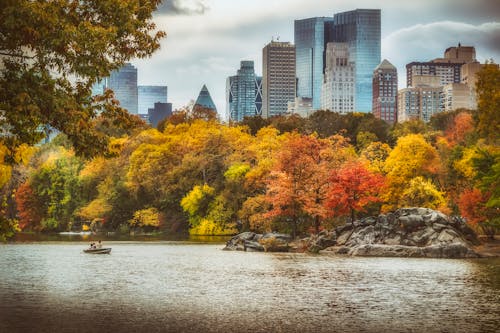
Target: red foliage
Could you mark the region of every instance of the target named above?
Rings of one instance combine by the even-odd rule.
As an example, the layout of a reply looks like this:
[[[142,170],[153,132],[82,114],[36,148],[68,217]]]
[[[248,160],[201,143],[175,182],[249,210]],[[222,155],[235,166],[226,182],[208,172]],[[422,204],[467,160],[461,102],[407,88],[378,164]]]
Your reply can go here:
[[[38,200],[38,196],[35,195],[29,183],[26,182],[18,187],[15,198],[18,212],[19,223],[20,229],[25,229],[29,228],[36,229],[40,226],[40,223],[43,212],[43,208]]]
[[[365,211],[366,206],[381,201],[379,195],[385,184],[385,180],[382,175],[369,171],[362,163],[358,162],[346,163],[341,169],[333,170],[329,179],[331,183],[327,196],[326,207],[331,210],[330,213],[333,216],[344,216],[349,214],[353,221],[355,217],[355,212],[360,212]]]
[[[490,193],[482,193],[479,189],[473,188],[475,189],[464,191],[460,196],[458,200],[458,204],[461,215],[467,218],[468,223],[475,225],[479,223],[487,220],[487,210],[485,206],[491,195]]]

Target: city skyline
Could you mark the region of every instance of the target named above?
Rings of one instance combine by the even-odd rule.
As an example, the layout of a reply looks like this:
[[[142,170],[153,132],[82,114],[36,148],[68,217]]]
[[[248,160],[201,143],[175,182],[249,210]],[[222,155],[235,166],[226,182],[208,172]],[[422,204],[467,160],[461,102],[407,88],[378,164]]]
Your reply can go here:
[[[159,28],[165,30],[168,36],[161,42],[162,48],[150,58],[132,62],[139,70],[138,85],[151,85],[160,84],[169,86],[169,98],[175,109],[181,108],[196,98],[200,86],[206,84],[211,93],[220,115],[224,119],[225,101],[225,79],[234,74],[242,60],[254,61],[256,76],[262,73],[262,62],[261,49],[273,38],[294,43],[294,20],[323,16],[331,16],[337,12],[353,10],[359,8],[381,9],[382,58],[387,59],[396,66],[400,74],[399,88],[405,87],[405,65],[412,61],[426,61],[430,59],[441,57],[444,49],[458,44],[474,46],[477,52],[477,59],[481,62],[491,58],[497,61],[500,57],[499,40],[500,31],[499,10],[489,2],[481,0],[470,3],[460,0],[421,1],[418,5],[389,0],[375,6],[372,1],[315,1],[314,7],[295,0],[286,1],[274,0],[264,2],[259,0],[249,3],[236,3],[225,0],[209,1],[170,1],[160,7],[154,18]]]

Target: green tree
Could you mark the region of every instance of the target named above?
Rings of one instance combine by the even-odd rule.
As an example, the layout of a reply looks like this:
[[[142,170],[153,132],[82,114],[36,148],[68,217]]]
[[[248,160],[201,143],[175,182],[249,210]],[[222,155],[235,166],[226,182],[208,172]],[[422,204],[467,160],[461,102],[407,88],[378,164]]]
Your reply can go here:
[[[90,156],[101,152],[107,148],[108,137],[98,129],[95,121],[98,113],[111,124],[127,127],[135,124],[126,111],[117,105],[110,91],[96,98],[91,98],[91,86],[130,59],[147,57],[159,47],[159,41],[165,33],[156,30],[152,20],[152,14],[161,0],[144,1],[130,0],[75,1],[71,0],[47,1],[15,0],[2,0],[1,4],[0,21],[0,109],[1,115],[0,126],[9,134],[2,136],[2,140],[12,151],[22,143],[35,144],[44,136],[44,127],[49,126],[67,134],[78,154]]]

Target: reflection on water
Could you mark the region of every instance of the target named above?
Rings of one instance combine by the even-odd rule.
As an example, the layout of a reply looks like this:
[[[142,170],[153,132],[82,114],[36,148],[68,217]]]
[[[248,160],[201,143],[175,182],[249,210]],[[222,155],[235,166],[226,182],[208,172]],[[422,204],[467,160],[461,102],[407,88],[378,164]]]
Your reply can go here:
[[[138,332],[495,332],[500,325],[500,260],[456,260],[330,257],[299,254],[276,254],[229,252],[221,251],[222,245],[175,242],[105,242],[113,248],[112,255],[90,255],[80,252],[87,244],[83,242],[0,245],[0,332],[22,331],[41,332],[133,331]]]

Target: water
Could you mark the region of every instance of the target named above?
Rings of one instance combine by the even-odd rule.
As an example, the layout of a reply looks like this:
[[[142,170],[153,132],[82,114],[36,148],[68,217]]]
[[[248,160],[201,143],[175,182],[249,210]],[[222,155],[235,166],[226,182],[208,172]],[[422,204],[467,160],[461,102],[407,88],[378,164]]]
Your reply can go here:
[[[0,245],[0,332],[289,332],[498,332],[500,325],[500,259],[462,260],[333,257],[283,253],[278,254],[230,252],[221,251],[223,244],[207,244],[162,241],[158,242],[105,242],[113,248],[111,255],[91,255],[82,253],[85,242],[51,242]]]

